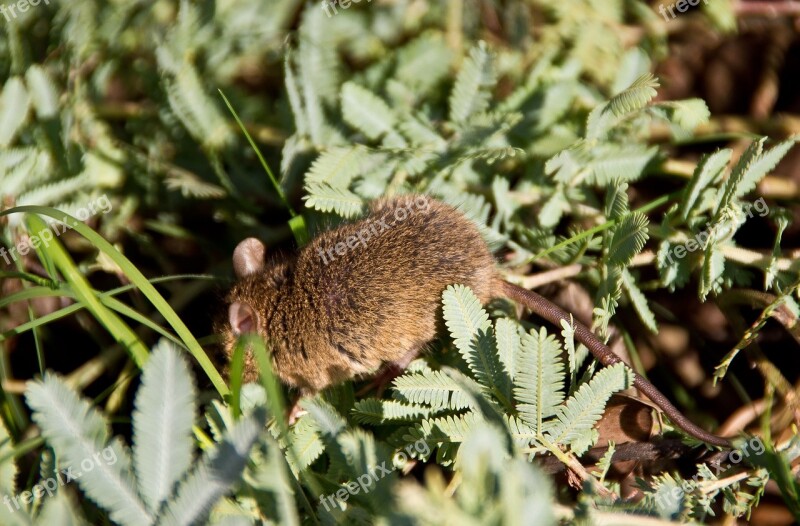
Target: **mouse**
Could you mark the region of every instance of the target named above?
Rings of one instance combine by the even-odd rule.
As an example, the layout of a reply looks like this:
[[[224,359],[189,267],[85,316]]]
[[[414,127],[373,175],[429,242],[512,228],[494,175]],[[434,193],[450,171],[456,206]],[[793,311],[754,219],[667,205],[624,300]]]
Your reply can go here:
[[[494,257],[476,225],[458,209],[426,195],[414,194],[374,200],[363,218],[322,232],[292,255],[279,257],[268,253],[266,246],[257,238],[246,238],[235,247],[232,260],[236,281],[225,298],[226,314],[215,329],[229,358],[239,335],[253,332],[269,344],[273,369],[282,383],[300,390],[301,396],[311,396],[332,385],[376,373],[385,363],[401,370],[424,351],[442,330],[441,294],[452,284],[468,285],[483,305],[496,298],[508,298],[559,328],[562,320],[573,324],[576,336],[605,367],[622,362],[593,332],[545,297],[505,280],[498,269]],[[688,419],[648,380],[632,370],[635,387],[664,412],[678,428],[702,442],[721,447],[731,447],[730,440],[707,432]],[[258,380],[258,367],[252,354],[246,353],[244,382]]]

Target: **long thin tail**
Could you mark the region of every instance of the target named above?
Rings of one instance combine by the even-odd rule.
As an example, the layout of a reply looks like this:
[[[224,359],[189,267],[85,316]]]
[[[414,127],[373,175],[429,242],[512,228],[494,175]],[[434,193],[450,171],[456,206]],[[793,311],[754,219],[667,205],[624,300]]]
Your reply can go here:
[[[634,385],[642,392],[666,414],[672,422],[690,435],[706,443],[722,447],[731,447],[731,443],[728,439],[714,435],[698,427],[680,412],[654,385],[634,371]],[[525,306],[533,312],[556,326],[560,328],[560,321],[564,320],[569,323],[571,318],[565,311],[535,292],[525,289],[501,279],[501,289],[504,296]],[[577,320],[573,320],[575,335],[603,365],[610,366],[623,361],[615,354],[593,334],[594,333]]]

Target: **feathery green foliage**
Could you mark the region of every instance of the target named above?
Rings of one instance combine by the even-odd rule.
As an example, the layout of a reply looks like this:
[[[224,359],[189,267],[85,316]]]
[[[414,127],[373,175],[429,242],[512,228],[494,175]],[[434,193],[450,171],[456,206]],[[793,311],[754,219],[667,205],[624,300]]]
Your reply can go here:
[[[192,444],[191,435],[195,417],[195,389],[184,362],[163,339],[153,353],[150,366],[143,371],[142,384],[137,393],[133,420],[134,466],[137,479],[141,485],[141,494],[149,510],[154,511],[169,497],[175,484],[191,465]]]
[[[106,417],[77,395],[58,377],[48,373],[42,380],[29,384],[26,398],[46,441],[53,449],[66,473],[70,474],[89,498],[107,510],[111,519],[120,524],[192,524],[207,516],[215,504],[241,476],[250,450],[264,423],[263,409],[247,417],[191,470],[193,443],[189,438],[194,421],[195,389],[185,363],[174,348],[162,341],[143,371],[143,383],[136,401],[134,416],[134,444],[131,452],[120,437],[112,437]]]
[[[642,520],[706,520],[714,511],[745,518],[773,479],[790,503],[797,498],[790,468],[799,450],[796,438],[770,443],[768,455],[719,475],[700,463],[693,488],[679,499],[667,497],[690,480],[675,473],[648,476],[635,508],[610,497],[620,487],[610,480],[613,445],[594,471],[578,472],[579,456],[598,442],[596,425],[611,395],[630,386],[629,367],[598,368],[575,338],[575,325],[539,326],[534,319],[517,320],[507,301],[482,306],[470,290],[455,282],[442,293],[442,336],[382,393],[363,395],[351,381],[303,400],[298,420],[290,426],[265,344],[250,348],[263,370],[262,384],[227,383],[199,342],[210,343],[207,318],[183,319],[183,312],[211,314],[200,278],[178,288],[157,277],[189,264],[223,274],[222,256],[247,235],[288,250],[304,243],[306,233],[359,217],[377,197],[419,192],[457,206],[478,228],[505,272],[536,283],[538,272],[562,272],[591,299],[592,326],[611,343],[618,333],[633,347],[683,316],[664,300],[664,291],[728,306],[744,288],[764,302],[760,315],[721,362],[714,378],[729,388],[740,352],[755,353],[768,394],[778,393],[791,412],[791,380],[769,372],[757,339],[768,319],[797,321],[799,265],[784,245],[797,195],[769,196],[771,173],[799,140],[756,137],[742,155],[724,137],[695,134],[713,118],[703,99],[665,100],[653,72],[668,50],[669,33],[654,9],[640,0],[506,0],[499,2],[405,0],[355,3],[330,15],[318,3],[284,0],[117,2],[77,0],[35,6],[0,26],[0,244],[11,249],[32,234],[54,231],[102,196],[112,205],[46,246],[39,246],[0,269],[12,292],[0,299],[0,340],[14,364],[0,359],[0,492],[10,496],[34,489],[61,469],[112,454],[115,463],[101,462],[70,485],[15,507],[0,506],[1,524],[335,524],[491,524],[619,522]],[[547,455],[585,483],[576,504],[533,464]],[[42,379],[29,383],[24,399],[14,394],[20,358],[34,344]],[[737,25],[731,2],[712,2],[699,14],[726,31]],[[65,353],[62,323],[75,329],[68,337],[100,351]],[[752,247],[742,225],[772,229],[765,242]],[[185,348],[199,367],[196,386],[176,347]],[[132,283],[108,291],[113,279]],[[101,393],[91,404],[80,393]],[[785,328],[797,340],[797,323]]]

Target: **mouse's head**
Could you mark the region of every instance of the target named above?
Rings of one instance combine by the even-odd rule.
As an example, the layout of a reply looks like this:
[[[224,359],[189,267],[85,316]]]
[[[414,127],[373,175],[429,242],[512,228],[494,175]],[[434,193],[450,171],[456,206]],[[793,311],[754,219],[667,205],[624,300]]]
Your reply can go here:
[[[229,353],[238,336],[247,333],[255,333],[267,340],[267,335],[265,318],[274,308],[279,296],[281,285],[285,283],[289,276],[289,264],[285,262],[265,262],[266,247],[259,239],[247,238],[239,243],[233,253],[233,266],[237,281],[226,297],[228,311],[227,319],[219,324],[218,333],[222,335],[223,344]]]

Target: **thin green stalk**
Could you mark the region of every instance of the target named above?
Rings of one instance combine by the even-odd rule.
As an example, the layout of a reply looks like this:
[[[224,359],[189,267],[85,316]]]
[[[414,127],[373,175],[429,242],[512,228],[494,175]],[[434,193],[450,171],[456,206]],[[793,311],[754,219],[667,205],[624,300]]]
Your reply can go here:
[[[45,278],[34,274],[22,271],[0,271],[0,278],[14,278],[30,282],[36,285],[53,289],[58,288],[59,282],[49,278]]]
[[[32,332],[33,334],[38,366],[40,375],[43,375],[46,368],[44,354],[41,343],[40,335],[38,330],[34,329]],[[32,306],[29,304],[27,305],[28,317],[32,322],[36,317]]]
[[[289,438],[289,430],[286,418],[285,407],[282,390],[277,378],[273,370],[271,360],[265,342],[257,336],[251,334],[247,334],[240,338],[245,349],[249,348],[254,354],[259,366],[261,381],[266,391],[268,407],[279,430],[280,436],[287,440],[285,454],[290,458],[293,465],[300,466],[294,447]],[[313,472],[306,470],[300,472],[316,500],[322,494],[322,489]],[[297,484],[297,489],[302,504],[306,507],[310,517],[315,524],[320,524],[311,505],[297,479],[293,477]]]
[[[138,366],[142,367],[148,358],[149,352],[148,348],[130,328],[114,313],[101,303],[86,279],[81,273],[59,240],[55,238],[48,242],[47,251],[58,269],[72,288],[78,301],[84,304],[96,319],[113,335],[117,342],[121,344],[127,349]],[[28,222],[33,228],[33,235],[38,236],[45,231],[49,232],[49,228],[45,222],[36,215],[32,214],[27,217]]]
[[[13,303],[41,297],[57,297],[62,295],[58,288],[52,289],[49,287],[32,287],[0,299],[0,308],[1,308]],[[185,279],[190,280],[206,279],[211,280],[217,279],[216,277],[204,274],[179,274],[154,278],[147,280],[152,284],[156,284]],[[136,284],[128,284],[100,293],[102,297],[115,296],[130,291],[136,288]]]
[[[529,263],[538,260],[560,249],[594,235],[610,228],[614,226],[625,217],[624,216],[618,219],[606,221],[606,222],[567,239],[533,256],[526,261]],[[646,204],[629,213],[629,215],[635,213],[645,213],[662,206],[666,204],[682,194],[682,190],[661,197]]]
[[[38,437],[32,438],[15,445],[12,450],[0,456],[0,465],[4,465],[10,458],[19,458],[36,449],[44,444],[44,439],[40,436]]]
[[[53,319],[57,319],[85,307],[84,303],[77,303],[36,319],[30,307],[28,307],[31,320],[6,332],[0,334],[0,342],[10,337],[32,329],[37,347],[37,356],[39,363],[39,371],[42,375],[45,369],[43,352],[42,353],[36,328],[44,325]],[[183,342],[168,332],[158,324],[113,297],[110,292],[103,293],[93,290],[92,292],[98,297],[103,305],[122,315],[134,320],[175,343],[180,347],[187,349]],[[39,288],[33,289],[29,288],[22,292],[34,290],[34,294],[23,295],[19,293],[14,296],[41,297],[68,297],[77,300],[79,296],[65,284],[56,290],[44,289],[47,294],[38,294],[43,290]]]
[[[4,352],[0,358],[0,400],[4,400],[3,410],[6,426],[13,436],[18,436],[28,425],[27,415],[18,396],[6,392],[3,386],[6,380],[10,379],[10,370],[8,354]]]
[[[222,90],[218,90],[226,105],[236,121],[249,143],[255,152],[262,166],[268,175],[275,189],[284,205],[290,213],[291,217],[296,217],[296,213],[288,201],[280,185],[262,154],[236,112]]]
[[[84,237],[118,266],[131,282],[135,284],[173,328],[198,363],[221,396],[229,395],[229,389],[210,359],[181,319],[163,297],[131,261],[95,231],[75,218],[56,209],[48,207],[27,205],[16,207],[0,212],[0,217],[14,213],[31,213],[44,215],[59,220],[65,220],[69,222],[69,226]]]
[[[238,340],[235,347],[231,361],[230,372],[230,378],[231,398],[230,403],[233,416],[237,421],[241,414],[240,400],[241,390],[243,380],[244,362],[244,355],[246,351],[245,345],[243,340]]]
[[[635,371],[641,376],[646,379],[650,379],[647,376],[647,372],[642,363],[638,351],[629,332],[625,329],[621,329],[624,343],[629,355]]]
[[[229,101],[220,88],[219,92],[229,110],[233,116],[250,145],[256,154],[262,166],[268,175],[273,186],[282,202],[290,214],[291,218],[289,224],[295,238],[299,245],[305,245],[308,241],[308,237],[307,230],[303,216],[296,213],[286,197],[279,183],[255,142],[241,120]]]

